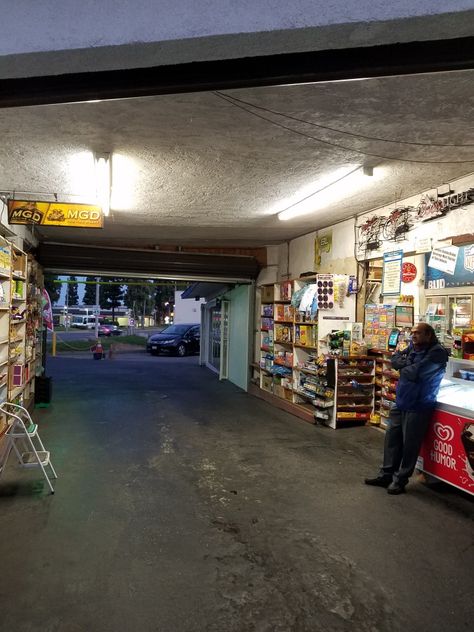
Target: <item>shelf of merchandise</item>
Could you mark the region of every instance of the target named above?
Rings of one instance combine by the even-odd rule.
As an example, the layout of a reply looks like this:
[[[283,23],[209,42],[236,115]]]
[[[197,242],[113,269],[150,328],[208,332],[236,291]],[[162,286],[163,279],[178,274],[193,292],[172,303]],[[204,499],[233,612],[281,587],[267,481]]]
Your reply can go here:
[[[297,311],[291,300],[295,292],[299,293],[297,304],[299,305],[307,284],[315,285],[317,277],[313,275],[298,279],[290,280],[259,288],[256,298],[260,297],[261,309],[267,304],[273,304],[273,317],[272,364],[263,362],[261,357],[270,352],[270,345],[262,345],[263,337],[267,335],[267,326],[262,324],[263,311],[260,312],[260,321],[257,325],[256,340],[257,352],[255,362],[259,365],[258,369],[252,366],[254,374],[253,384],[259,384],[264,393],[256,394],[278,406],[312,423],[318,421],[331,422],[335,409],[335,390],[327,382],[324,356],[318,359],[318,350],[321,322],[327,328],[332,315],[336,321],[343,320],[337,310],[334,314],[326,308],[318,315],[314,310],[316,303],[314,296],[305,299],[306,312]],[[366,398],[356,397],[357,405],[367,407]],[[340,404],[347,410],[348,398]],[[358,408],[357,412],[361,415],[362,408]]]
[[[324,383],[333,390],[332,406],[316,416],[317,421],[320,420],[335,429],[356,423],[366,424],[373,414],[374,406],[375,359],[368,356],[338,356],[336,357],[328,357],[326,361],[326,375]]]
[[[23,392],[26,388],[25,377],[25,349],[26,319],[24,315],[26,311],[26,289],[27,267],[27,255],[12,243],[11,247],[12,265],[12,272],[10,282],[10,294],[11,298],[9,332],[9,365],[8,388],[8,400],[23,405]],[[21,319],[16,318],[17,313],[21,315]]]
[[[258,335],[259,355],[257,362],[252,366],[253,372],[253,382],[259,386],[262,390],[271,393],[273,392],[273,379],[272,375],[273,359],[273,328],[274,305],[273,300],[273,284],[260,286],[260,319]]]
[[[11,244],[0,236],[0,404],[8,401],[9,360],[10,315],[11,295]],[[0,413],[0,436],[1,438],[7,429],[6,417]],[[3,448],[0,443],[0,450]]]
[[[382,379],[380,405],[380,426],[385,429],[387,426],[391,408],[395,400],[395,395],[399,377],[399,372],[392,369],[391,366],[391,352],[385,352],[382,356]]]
[[[40,376],[42,372],[41,358],[42,344],[41,290],[40,289],[43,284],[43,278],[41,270],[38,264],[32,257],[28,257],[27,268],[27,305],[25,347],[25,361],[26,381],[27,387],[24,393],[24,400],[26,408],[30,408],[34,406],[35,385],[36,377]]]
[[[297,387],[296,391],[298,396],[305,399],[311,408],[311,413],[317,422],[330,423],[334,406],[334,399],[335,393],[333,376],[327,371],[327,361],[324,357],[318,358],[314,352],[313,355],[308,355],[296,370],[297,374],[296,381]]]
[[[10,332],[10,307],[11,285],[11,244],[0,236],[0,404],[8,400],[9,352]],[[4,435],[8,427],[5,415],[0,414],[0,438]],[[0,450],[3,448],[0,443]]]
[[[291,304],[291,298],[293,291],[293,281],[284,281],[274,285],[274,363],[272,368],[273,376],[273,393],[276,397],[289,403],[293,403],[293,366],[294,362],[293,353],[293,342],[294,330],[293,326],[294,314],[294,310]]]
[[[291,303],[291,298],[295,288],[301,289],[307,281],[284,281],[260,287],[260,322],[258,328],[257,343],[259,350],[259,358],[252,368],[254,376],[252,382],[259,385],[262,390],[272,395],[275,401],[282,401],[282,407],[292,405],[291,411],[307,421],[314,422],[314,408],[307,394],[302,390],[298,391],[299,366],[303,365],[310,355],[316,353],[317,335],[317,323],[313,321],[306,322],[296,313]],[[301,326],[304,326],[305,344],[300,344]],[[270,332],[269,321],[263,318],[273,317],[273,326]],[[262,343],[266,338],[266,344]]]

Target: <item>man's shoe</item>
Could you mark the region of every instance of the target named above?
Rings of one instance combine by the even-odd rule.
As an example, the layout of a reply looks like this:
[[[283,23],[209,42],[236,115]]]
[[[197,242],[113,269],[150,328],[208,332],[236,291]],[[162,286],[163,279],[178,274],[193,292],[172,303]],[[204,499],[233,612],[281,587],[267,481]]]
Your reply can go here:
[[[392,483],[392,477],[388,476],[377,476],[379,477],[371,478],[366,478],[364,482],[365,482],[366,485],[382,487],[384,488],[388,488]]]
[[[396,482],[392,482],[388,487],[387,489],[387,493],[393,495],[398,495],[404,493],[405,493],[405,485],[402,485]]]

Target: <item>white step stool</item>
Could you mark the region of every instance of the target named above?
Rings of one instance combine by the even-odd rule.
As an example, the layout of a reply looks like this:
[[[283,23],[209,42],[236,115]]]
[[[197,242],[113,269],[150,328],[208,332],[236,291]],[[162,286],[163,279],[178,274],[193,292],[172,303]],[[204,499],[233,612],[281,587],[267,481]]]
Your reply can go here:
[[[26,409],[19,405],[5,402],[0,407],[0,412],[5,413],[9,427],[6,433],[6,440],[2,453],[0,453],[0,477],[6,467],[10,453],[14,451],[19,465],[24,468],[40,468],[52,494],[54,494],[54,489],[51,483],[51,478],[57,479],[57,475],[51,462],[50,456],[50,452],[45,449],[38,432],[38,426],[32,420],[30,415]],[[48,476],[46,469],[49,466],[52,476]]]

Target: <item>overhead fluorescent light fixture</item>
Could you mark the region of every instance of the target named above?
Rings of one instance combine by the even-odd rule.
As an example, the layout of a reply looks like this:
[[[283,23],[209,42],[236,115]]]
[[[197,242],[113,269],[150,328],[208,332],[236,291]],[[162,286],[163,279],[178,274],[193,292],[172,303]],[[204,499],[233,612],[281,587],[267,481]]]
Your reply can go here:
[[[302,215],[310,214],[327,207],[344,199],[353,194],[359,193],[376,180],[380,179],[383,171],[379,168],[375,170],[365,168],[360,165],[347,166],[332,172],[312,185],[310,193],[306,187],[293,197],[298,199],[286,204],[286,208],[278,212],[278,218],[283,221],[289,220]]]
[[[138,180],[138,167],[136,161],[124,155],[114,153],[112,157],[112,183],[110,201],[110,207],[115,211],[126,211],[134,208],[136,202],[135,197],[135,193]]]
[[[70,155],[67,159],[67,171],[65,175],[65,180],[64,189],[67,193],[76,196],[85,202],[89,203],[96,198],[95,168],[95,160],[92,151],[81,151]]]
[[[96,194],[97,200],[102,209],[104,216],[108,216],[110,211],[111,176],[111,169],[110,154],[95,154],[95,161],[96,187]]]

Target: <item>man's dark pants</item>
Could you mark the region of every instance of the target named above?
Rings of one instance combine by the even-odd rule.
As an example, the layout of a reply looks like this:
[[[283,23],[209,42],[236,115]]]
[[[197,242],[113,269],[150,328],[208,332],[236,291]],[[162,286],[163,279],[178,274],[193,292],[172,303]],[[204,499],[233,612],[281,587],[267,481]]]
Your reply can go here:
[[[391,476],[395,482],[402,486],[406,485],[415,468],[419,452],[422,442],[434,413],[434,409],[415,411],[401,411],[395,405],[391,408],[389,423],[385,437],[383,464],[379,475],[385,477]]]

